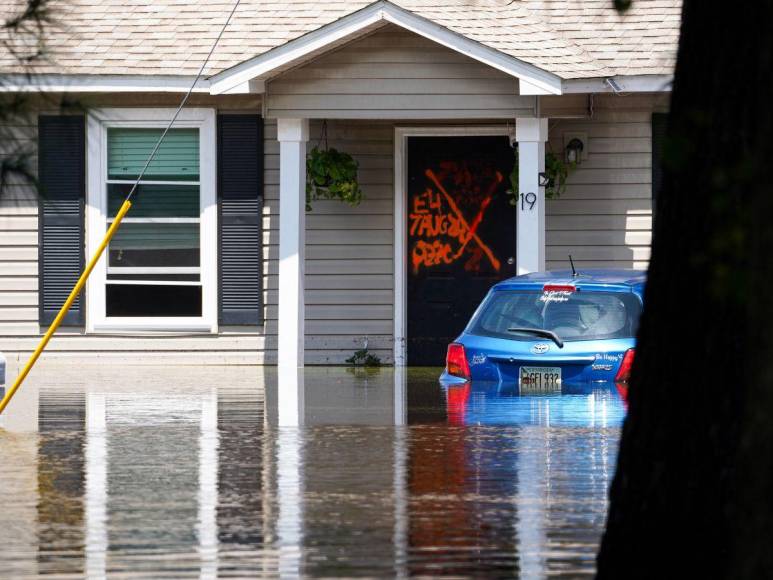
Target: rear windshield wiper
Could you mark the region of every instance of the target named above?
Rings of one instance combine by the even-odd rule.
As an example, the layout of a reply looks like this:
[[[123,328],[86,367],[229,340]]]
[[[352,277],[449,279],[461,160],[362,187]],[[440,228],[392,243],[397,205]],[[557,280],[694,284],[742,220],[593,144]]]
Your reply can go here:
[[[527,333],[542,337],[551,339],[559,348],[563,348],[564,344],[560,337],[555,333],[551,331],[542,329],[521,327],[512,327],[508,328],[508,332],[517,333]]]

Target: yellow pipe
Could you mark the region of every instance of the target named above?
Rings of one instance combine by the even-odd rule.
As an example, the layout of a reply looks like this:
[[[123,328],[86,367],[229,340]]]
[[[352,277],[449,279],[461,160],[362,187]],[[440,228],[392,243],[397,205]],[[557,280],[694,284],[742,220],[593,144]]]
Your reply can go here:
[[[13,384],[0,402],[0,415],[3,412],[31,370],[52,337],[57,330],[68,311],[82,289],[101,256],[117,230],[122,220],[131,207],[131,201],[127,199],[122,205],[99,246],[65,302],[23,369],[16,379]]]

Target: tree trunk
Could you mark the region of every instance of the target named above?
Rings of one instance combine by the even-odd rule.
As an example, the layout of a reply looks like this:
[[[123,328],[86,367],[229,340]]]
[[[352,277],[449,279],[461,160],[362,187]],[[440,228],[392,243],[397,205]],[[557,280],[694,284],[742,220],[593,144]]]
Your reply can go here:
[[[737,4],[707,0],[684,0],[681,36],[666,146],[663,186],[657,197],[652,255],[630,393],[629,413],[624,426],[607,527],[598,558],[599,578],[773,578],[773,257],[773,0],[756,0]]]

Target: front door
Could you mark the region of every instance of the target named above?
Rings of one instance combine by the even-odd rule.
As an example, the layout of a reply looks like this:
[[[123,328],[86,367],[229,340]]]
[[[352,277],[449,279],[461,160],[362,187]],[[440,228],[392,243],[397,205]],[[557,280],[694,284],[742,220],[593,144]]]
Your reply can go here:
[[[516,236],[516,213],[508,194],[509,176],[516,160],[507,136],[481,137],[409,137],[407,142],[408,170],[407,247],[408,251],[407,362],[413,366],[441,366],[444,362],[447,345],[462,331],[477,306],[493,284],[515,274]]]

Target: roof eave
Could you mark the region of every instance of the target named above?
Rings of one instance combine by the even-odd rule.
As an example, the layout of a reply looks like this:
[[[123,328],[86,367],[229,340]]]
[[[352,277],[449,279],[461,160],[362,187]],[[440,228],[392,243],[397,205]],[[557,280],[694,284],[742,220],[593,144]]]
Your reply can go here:
[[[238,92],[251,81],[265,80],[287,68],[312,59],[333,47],[362,36],[374,28],[390,23],[412,32],[519,79],[522,95],[562,95],[562,79],[557,75],[491,48],[384,0],[379,1],[289,42],[210,77],[210,92],[214,95]]]
[[[154,92],[182,93],[189,90],[194,78],[190,76],[156,75],[115,75],[59,74],[2,74],[0,78],[0,93],[36,92],[51,93],[131,93]],[[562,94],[593,93],[670,93],[673,80],[673,74],[652,74],[650,75],[617,75],[609,77],[600,77],[576,79],[566,79],[562,81]],[[262,80],[250,79],[221,92],[225,94],[246,93],[263,93],[266,85]],[[208,94],[212,93],[211,80],[199,79],[192,92]],[[531,90],[527,81],[521,80],[520,84],[521,94],[547,94],[528,90],[540,91],[539,86]],[[616,83],[617,91],[613,86],[610,79]]]
[[[619,74],[606,77],[600,77],[564,80],[562,84],[562,90],[564,94],[588,93],[647,93],[670,92],[673,82],[673,74],[623,75]]]

